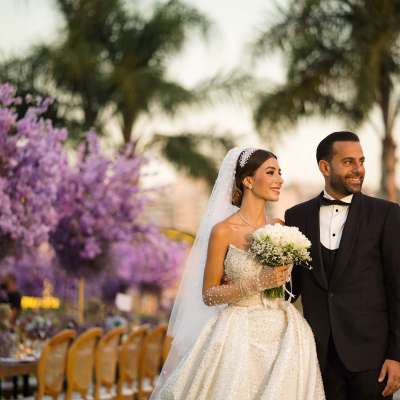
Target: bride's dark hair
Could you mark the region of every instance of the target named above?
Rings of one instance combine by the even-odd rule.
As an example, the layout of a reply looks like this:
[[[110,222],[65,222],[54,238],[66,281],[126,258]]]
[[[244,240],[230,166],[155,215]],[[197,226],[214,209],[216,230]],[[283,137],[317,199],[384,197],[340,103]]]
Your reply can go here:
[[[240,207],[242,202],[244,190],[243,184],[243,180],[248,176],[253,176],[258,168],[266,161],[271,158],[277,159],[276,155],[269,151],[261,149],[259,149],[253,152],[243,167],[240,166],[240,161],[243,154],[245,150],[239,155],[236,166],[234,186],[232,192],[232,204],[235,206]]]

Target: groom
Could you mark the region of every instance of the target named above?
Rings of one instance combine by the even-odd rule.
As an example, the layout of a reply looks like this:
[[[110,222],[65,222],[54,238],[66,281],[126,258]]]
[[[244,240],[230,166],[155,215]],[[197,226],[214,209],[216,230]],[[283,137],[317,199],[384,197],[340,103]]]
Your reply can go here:
[[[311,252],[313,269],[295,268],[293,274],[293,291],[296,298],[301,294],[304,314],[314,333],[326,394],[328,400],[371,400],[389,398],[400,386],[400,209],[397,204],[364,195],[361,190],[365,173],[364,157],[358,136],[350,132],[333,132],[319,143],[316,154],[319,168],[325,180],[325,189],[320,195],[286,211],[285,221],[288,226],[297,226],[312,242]]]

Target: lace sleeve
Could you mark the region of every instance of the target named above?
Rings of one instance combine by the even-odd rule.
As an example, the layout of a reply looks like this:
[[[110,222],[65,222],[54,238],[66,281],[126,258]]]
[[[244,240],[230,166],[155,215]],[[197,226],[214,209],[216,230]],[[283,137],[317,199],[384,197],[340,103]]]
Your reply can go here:
[[[261,292],[267,289],[280,286],[284,283],[285,275],[279,276],[279,270],[274,268],[264,267],[262,271],[255,277],[243,279],[236,283],[229,283],[221,285],[213,286],[204,290],[203,291],[203,300],[206,305],[211,306],[222,304],[227,304],[235,302],[244,297],[247,297]]]

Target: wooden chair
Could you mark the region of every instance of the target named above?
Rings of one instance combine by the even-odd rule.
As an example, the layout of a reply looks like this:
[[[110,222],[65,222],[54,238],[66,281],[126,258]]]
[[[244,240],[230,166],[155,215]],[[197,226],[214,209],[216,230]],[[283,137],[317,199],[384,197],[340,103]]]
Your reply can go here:
[[[36,400],[41,400],[45,395],[49,395],[54,399],[58,399],[58,395],[62,393],[67,361],[67,356],[69,347],[76,334],[75,330],[63,330],[48,341],[43,348],[38,362],[37,371],[37,387]]]
[[[111,389],[115,389],[117,365],[118,361],[118,353],[121,336],[125,331],[125,327],[118,327],[111,330],[100,339],[97,346],[95,358],[95,373],[96,379],[94,400],[107,399],[112,399],[115,395],[115,390],[113,394]],[[101,387],[105,389],[104,393],[101,393]]]
[[[142,326],[134,328],[132,330],[121,346],[119,354],[119,379],[117,389],[117,400],[130,399],[136,399],[138,391],[139,367],[143,341],[148,330],[148,325],[142,325]]]
[[[148,399],[148,398],[154,389],[156,381],[161,369],[163,354],[163,347],[167,329],[167,325],[163,324],[158,326],[148,333],[144,339],[143,344],[139,368],[139,376],[138,399],[143,400]]]
[[[172,343],[173,338],[169,336],[165,335],[164,344],[163,342],[162,360],[162,365],[164,364],[168,356]]]
[[[92,383],[93,375],[93,370],[95,358],[95,351],[97,343],[103,332],[101,328],[91,328],[79,336],[71,346],[68,353],[67,366],[67,387],[66,400],[72,400],[73,392],[78,392],[80,396],[86,399]]]

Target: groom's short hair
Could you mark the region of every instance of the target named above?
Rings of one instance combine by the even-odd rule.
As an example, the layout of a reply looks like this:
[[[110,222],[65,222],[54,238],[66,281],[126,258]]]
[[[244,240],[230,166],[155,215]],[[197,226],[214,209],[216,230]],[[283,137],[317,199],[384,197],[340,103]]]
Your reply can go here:
[[[333,146],[335,142],[343,141],[360,142],[359,137],[355,133],[348,131],[338,131],[330,134],[322,140],[319,144],[317,148],[316,153],[317,163],[321,160],[331,161],[333,154]]]

